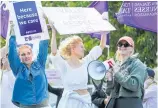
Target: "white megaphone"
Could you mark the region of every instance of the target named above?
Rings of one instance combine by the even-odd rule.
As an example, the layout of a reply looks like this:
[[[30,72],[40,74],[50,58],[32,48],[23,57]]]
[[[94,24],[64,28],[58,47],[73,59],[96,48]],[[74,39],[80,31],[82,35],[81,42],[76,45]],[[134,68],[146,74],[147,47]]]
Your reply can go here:
[[[108,69],[112,68],[113,63],[114,65],[114,60],[112,59],[108,60],[107,60],[103,62],[102,62],[95,60],[89,63],[87,69],[89,74],[92,78],[96,80],[100,80],[104,78],[105,74],[106,73]]]

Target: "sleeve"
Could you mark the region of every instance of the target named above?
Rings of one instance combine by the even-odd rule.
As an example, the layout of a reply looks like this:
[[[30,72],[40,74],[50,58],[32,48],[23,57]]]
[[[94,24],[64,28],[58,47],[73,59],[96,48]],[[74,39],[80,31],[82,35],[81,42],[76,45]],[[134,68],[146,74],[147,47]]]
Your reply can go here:
[[[40,40],[39,47],[39,52],[37,57],[37,61],[44,67],[45,67],[46,59],[47,59],[48,47],[48,40],[42,40],[41,42]]]
[[[145,90],[144,99],[144,100],[149,98],[156,97],[155,94],[157,94],[157,87],[155,86],[156,87],[153,86],[149,87],[149,88]]]
[[[105,107],[104,100],[106,97],[100,96],[98,94],[96,90],[92,95],[91,98],[92,96],[92,102],[98,107]]]
[[[65,62],[66,62],[61,56],[59,53],[59,51],[57,51],[57,53],[54,57],[51,53],[50,57],[50,61],[56,70],[57,69],[60,73],[63,78],[63,73],[67,71],[67,68]]]
[[[127,89],[131,91],[136,91],[141,88],[141,85],[142,87],[147,76],[146,67],[143,63],[137,60],[136,60],[131,67],[130,72],[130,74],[128,75],[124,75],[121,73],[127,73],[125,72],[119,72],[115,73],[114,77],[116,81],[117,82],[122,86]],[[126,70],[124,71],[128,71],[130,70]]]
[[[58,97],[61,96],[62,96],[63,90],[62,88],[54,88],[49,85],[51,84],[48,84],[48,91],[58,96]]]
[[[8,58],[10,66],[15,77],[17,75],[19,67],[20,67],[21,63],[19,56],[17,52],[16,45],[16,37],[15,36],[11,36],[9,42],[9,49]]]
[[[99,58],[102,54],[102,50],[100,46],[96,46],[93,48],[92,49],[87,56],[86,55],[83,59],[84,62],[88,62],[88,63]]]
[[[112,91],[114,86],[113,81],[107,81],[106,93],[109,97],[111,93],[111,91]]]

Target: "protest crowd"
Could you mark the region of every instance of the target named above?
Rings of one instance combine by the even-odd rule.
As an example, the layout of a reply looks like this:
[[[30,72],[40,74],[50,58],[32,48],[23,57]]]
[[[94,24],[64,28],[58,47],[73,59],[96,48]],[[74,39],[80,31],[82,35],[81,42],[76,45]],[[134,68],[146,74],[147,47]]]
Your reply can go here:
[[[1,56],[0,61],[1,83],[1,108],[157,108],[157,82],[155,81],[156,71],[150,67],[146,66],[139,58],[139,54],[135,52],[136,46],[132,36],[123,36],[117,40],[116,47],[115,57],[108,59],[104,61],[98,62],[98,59],[103,53],[107,39],[108,31],[100,31],[100,40],[99,44],[95,46],[85,55],[86,50],[84,45],[85,41],[81,37],[75,33],[64,39],[58,44],[57,41],[57,33],[60,32],[58,27],[53,23],[55,23],[43,10],[40,15],[49,23],[45,24],[47,31],[48,29],[51,31],[51,35],[48,34],[47,39],[42,39],[32,44],[27,43],[23,44],[18,44],[18,39],[17,28],[15,20],[10,18],[8,23],[9,29],[9,34],[6,39],[6,45],[0,49]],[[55,86],[48,81],[47,70],[52,69],[57,70],[58,74],[60,75],[62,86],[60,87]],[[39,23],[38,14],[35,12],[35,14],[29,13],[26,12],[31,12],[35,11],[31,9],[26,10],[22,8],[19,12],[23,13],[24,12],[28,13],[25,15],[18,16],[17,20],[29,19],[35,16],[37,21],[32,22],[33,26],[38,26],[33,23]],[[88,81],[91,76],[94,90],[88,90]],[[95,81],[99,77],[100,77],[102,71],[105,74],[99,80],[100,84],[96,84]],[[55,101],[50,100],[52,94],[57,96]],[[37,47],[36,51],[34,51],[34,47],[35,43]],[[38,37],[40,37],[37,31],[35,29],[34,33],[36,32]],[[44,31],[42,23],[41,31]],[[48,53],[49,45],[51,51]],[[29,37],[27,41],[33,39]],[[30,36],[31,32],[27,31]]]

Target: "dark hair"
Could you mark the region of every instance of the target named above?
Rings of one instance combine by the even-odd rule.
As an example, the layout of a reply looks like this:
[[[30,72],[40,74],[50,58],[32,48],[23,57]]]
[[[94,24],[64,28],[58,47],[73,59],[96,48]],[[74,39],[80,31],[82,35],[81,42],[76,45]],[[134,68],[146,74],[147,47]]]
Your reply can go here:
[[[152,70],[152,69],[148,67],[147,70],[148,76],[154,78],[155,74],[154,70]]]

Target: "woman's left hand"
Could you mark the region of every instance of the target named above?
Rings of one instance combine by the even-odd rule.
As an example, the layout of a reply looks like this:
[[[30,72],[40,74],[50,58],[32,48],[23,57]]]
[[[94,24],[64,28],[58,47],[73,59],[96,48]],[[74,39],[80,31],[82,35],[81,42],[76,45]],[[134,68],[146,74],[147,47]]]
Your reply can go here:
[[[112,65],[113,72],[112,70],[113,74],[114,74],[118,72],[119,72],[120,68],[121,67],[117,64],[116,64]]]

